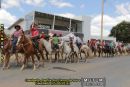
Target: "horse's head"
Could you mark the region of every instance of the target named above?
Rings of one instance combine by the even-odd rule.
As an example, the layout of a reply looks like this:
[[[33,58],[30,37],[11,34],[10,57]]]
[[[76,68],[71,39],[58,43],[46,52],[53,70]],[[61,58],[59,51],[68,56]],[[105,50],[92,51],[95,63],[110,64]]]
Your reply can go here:
[[[25,36],[23,32],[18,38],[18,40],[16,46],[19,46],[25,43]]]

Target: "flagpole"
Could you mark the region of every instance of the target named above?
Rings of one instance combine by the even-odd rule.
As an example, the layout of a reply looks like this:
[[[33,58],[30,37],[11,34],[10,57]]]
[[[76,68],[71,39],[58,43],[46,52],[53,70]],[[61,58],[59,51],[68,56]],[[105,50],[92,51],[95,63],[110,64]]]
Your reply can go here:
[[[102,7],[101,20],[101,43],[103,40],[103,22],[104,10],[104,0],[102,0]]]

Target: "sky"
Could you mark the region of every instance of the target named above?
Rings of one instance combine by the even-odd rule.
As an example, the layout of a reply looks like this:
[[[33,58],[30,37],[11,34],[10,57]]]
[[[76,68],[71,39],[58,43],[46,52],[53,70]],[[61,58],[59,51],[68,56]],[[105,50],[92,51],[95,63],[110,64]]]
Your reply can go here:
[[[5,25],[5,27],[9,27],[12,24],[18,19],[22,17],[28,13],[35,10],[47,13],[49,13],[61,15],[66,17],[70,17],[72,18],[76,16],[89,16],[92,18],[91,23],[91,35],[97,36],[101,35],[100,34],[101,27],[100,29],[101,23],[101,4],[102,0],[2,0],[2,4],[1,2],[2,7],[0,10],[0,23],[4,23]],[[112,27],[124,20],[126,21],[130,21],[130,1],[128,0],[105,0],[104,7],[104,36],[110,35],[109,34]]]

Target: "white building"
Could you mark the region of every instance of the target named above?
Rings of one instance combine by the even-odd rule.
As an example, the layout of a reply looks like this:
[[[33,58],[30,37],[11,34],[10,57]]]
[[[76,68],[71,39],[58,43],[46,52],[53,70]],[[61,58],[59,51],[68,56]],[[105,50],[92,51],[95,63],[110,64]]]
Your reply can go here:
[[[32,12],[26,15],[22,18],[18,19],[15,23],[11,25],[8,29],[10,32],[11,33],[15,31],[14,26],[18,24],[19,25],[21,25],[24,30],[24,31],[28,31],[30,28],[30,24],[31,26],[32,22],[34,22],[38,25],[39,29],[40,30],[45,32],[46,33],[50,33],[48,32],[55,33],[59,33],[65,35],[71,32],[75,32],[73,33],[77,35],[82,38],[84,38],[82,39],[86,42],[87,40],[94,39],[100,39],[100,37],[96,36],[98,37],[91,36],[91,17],[86,16],[82,16],[73,18],[69,18],[57,15],[45,13],[35,11],[33,12]],[[110,37],[104,37],[105,40],[111,40],[116,41],[116,38]]]
[[[31,23],[34,22],[38,25],[38,27],[44,31],[45,29],[45,32],[56,32],[54,31],[59,32],[64,34],[68,34],[69,32],[73,32],[83,38],[85,41],[90,39],[90,34],[91,34],[90,30],[91,22],[91,17],[86,16],[82,16],[73,18],[69,18],[56,15],[45,13],[35,11],[33,12],[32,12],[26,15],[25,17],[21,18],[18,20],[12,25],[7,29],[10,30],[10,34],[11,33],[15,30],[13,29],[16,24],[17,26],[17,24],[22,26],[22,27],[25,31],[28,30],[29,30]]]

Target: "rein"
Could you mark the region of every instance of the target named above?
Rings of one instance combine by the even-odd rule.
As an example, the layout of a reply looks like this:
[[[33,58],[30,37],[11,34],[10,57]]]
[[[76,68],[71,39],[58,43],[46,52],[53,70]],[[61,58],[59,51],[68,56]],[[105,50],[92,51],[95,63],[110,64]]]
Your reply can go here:
[[[27,42],[29,43],[24,44],[22,43],[18,45],[22,46],[23,49],[26,55],[27,52],[25,48],[26,45],[31,44],[31,41]]]

